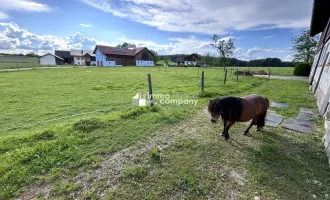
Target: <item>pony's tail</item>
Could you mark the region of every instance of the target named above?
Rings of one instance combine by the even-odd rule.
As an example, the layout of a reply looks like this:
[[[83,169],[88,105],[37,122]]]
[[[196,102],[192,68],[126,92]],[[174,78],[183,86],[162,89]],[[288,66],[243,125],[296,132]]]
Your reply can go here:
[[[269,107],[269,101],[266,97],[265,99],[268,105],[267,108]]]
[[[265,120],[267,112],[269,105],[269,100],[267,98],[263,98],[265,99],[267,103],[267,107],[265,111],[259,118],[257,121],[257,128],[259,129],[264,127],[265,125]]]
[[[259,129],[264,127],[265,125],[265,119],[267,112],[266,110],[264,113],[264,114],[261,115],[257,121],[257,128]]]

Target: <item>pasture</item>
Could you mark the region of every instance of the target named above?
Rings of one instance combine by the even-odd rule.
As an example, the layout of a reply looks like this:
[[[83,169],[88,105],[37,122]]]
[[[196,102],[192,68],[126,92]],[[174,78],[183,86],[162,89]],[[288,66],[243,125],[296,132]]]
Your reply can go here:
[[[20,56],[8,56],[0,55],[0,69],[4,69],[21,68],[30,68],[39,67],[40,65],[39,59],[38,57]]]
[[[287,118],[296,116],[300,107],[308,107],[316,109],[314,96],[308,90],[308,83],[297,81],[271,80],[260,78],[240,76],[238,82],[234,75],[229,74],[226,85],[223,84],[223,70],[216,68],[193,68],[120,67],[116,68],[78,68],[33,70],[17,72],[1,72],[0,87],[2,96],[0,106],[2,112],[0,119],[0,199],[19,197],[28,199],[32,197],[56,199],[196,199],[249,199],[259,195],[264,199],[311,199],[315,196],[319,199],[328,199],[330,194],[330,173],[326,156],[323,150],[322,138],[323,134],[322,119],[317,119],[317,132],[310,134],[295,133],[284,129],[267,127],[261,132],[251,131],[252,137],[245,137],[240,134],[248,124],[242,123],[234,125],[231,130],[231,138],[227,143],[219,134],[222,127],[222,123],[212,124],[205,110],[209,98],[231,95],[241,96],[254,93],[265,96],[271,101],[287,102],[290,106],[286,110],[271,108]],[[147,73],[152,75],[153,94],[169,94],[171,98],[198,99],[197,105],[158,104],[153,107],[132,107],[132,97],[137,93],[148,93]],[[8,128],[84,113],[101,111],[80,116],[71,117],[10,130]],[[198,83],[202,69],[205,73],[205,92],[201,93]],[[280,68],[278,73],[288,73],[292,69]]]

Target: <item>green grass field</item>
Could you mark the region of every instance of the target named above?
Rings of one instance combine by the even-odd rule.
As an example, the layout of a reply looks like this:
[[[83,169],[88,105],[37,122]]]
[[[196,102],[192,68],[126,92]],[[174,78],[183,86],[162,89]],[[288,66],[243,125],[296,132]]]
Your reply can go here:
[[[227,84],[223,84],[224,71],[217,68],[178,68],[121,67],[116,68],[81,68],[36,70],[0,73],[0,86],[3,98],[0,99],[0,107],[3,112],[0,116],[0,131],[11,127],[98,110],[104,111],[26,127],[0,133],[0,199],[7,199],[21,196],[27,199],[34,195],[40,199],[46,198],[55,199],[180,199],[252,199],[256,191],[264,199],[312,199],[314,194],[319,199],[327,199],[330,194],[330,173],[326,156],[323,150],[322,139],[323,131],[321,118],[316,121],[318,131],[313,134],[300,134],[280,128],[267,128],[261,132],[252,131],[252,137],[245,137],[240,134],[247,125],[243,123],[237,124],[230,130],[231,140],[227,143],[219,134],[222,128],[221,123],[211,125],[208,114],[204,111],[209,99],[227,95],[245,95],[255,93],[268,97],[270,101],[288,102],[289,106],[287,110],[273,109],[287,118],[296,116],[300,107],[308,107],[316,109],[314,96],[309,92],[307,83],[298,81],[269,80],[260,78],[240,76],[238,83],[234,75],[228,75]],[[133,96],[138,92],[144,93],[148,92],[147,77],[148,72],[152,75],[153,90],[154,94],[168,94],[173,98],[198,99],[197,105],[157,105],[153,107],[135,107],[131,105]],[[205,92],[201,93],[198,83],[202,69],[205,73]]]
[[[0,69],[4,69],[19,68],[30,68],[39,67],[39,58],[35,57],[21,56],[0,56]]]

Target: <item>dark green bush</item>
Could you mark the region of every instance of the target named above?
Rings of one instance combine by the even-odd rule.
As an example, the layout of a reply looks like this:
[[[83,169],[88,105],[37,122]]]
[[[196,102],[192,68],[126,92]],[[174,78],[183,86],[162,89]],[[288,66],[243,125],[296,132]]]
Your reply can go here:
[[[310,63],[299,63],[295,66],[293,74],[296,76],[307,76],[309,75],[311,70],[311,66]]]

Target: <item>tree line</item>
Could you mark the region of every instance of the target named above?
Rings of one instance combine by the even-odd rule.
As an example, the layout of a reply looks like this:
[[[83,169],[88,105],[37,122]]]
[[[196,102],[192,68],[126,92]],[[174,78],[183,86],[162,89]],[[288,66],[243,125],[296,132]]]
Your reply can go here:
[[[277,58],[269,58],[250,60],[248,61],[242,60],[235,58],[220,58],[210,53],[205,53],[207,54],[202,55],[202,59],[197,63],[197,66],[207,66],[222,67],[224,62],[225,64],[226,62],[226,66],[238,66],[245,67],[243,66],[249,67],[247,66],[262,67],[294,67],[296,63],[294,62],[290,62],[282,61],[281,59]],[[182,54],[175,54],[171,55],[160,55],[158,59],[163,60],[170,59],[171,61],[176,63],[181,60],[188,55]]]

